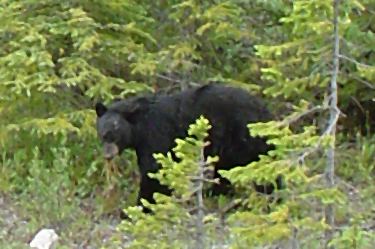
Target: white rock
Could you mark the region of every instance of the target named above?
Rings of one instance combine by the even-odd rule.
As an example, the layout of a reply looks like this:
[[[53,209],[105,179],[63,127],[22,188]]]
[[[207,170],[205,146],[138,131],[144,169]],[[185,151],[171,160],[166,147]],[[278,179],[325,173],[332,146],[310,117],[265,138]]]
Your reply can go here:
[[[29,244],[31,248],[44,249],[51,249],[54,243],[58,240],[58,236],[54,230],[52,229],[43,229],[38,232],[30,243],[31,244]]]

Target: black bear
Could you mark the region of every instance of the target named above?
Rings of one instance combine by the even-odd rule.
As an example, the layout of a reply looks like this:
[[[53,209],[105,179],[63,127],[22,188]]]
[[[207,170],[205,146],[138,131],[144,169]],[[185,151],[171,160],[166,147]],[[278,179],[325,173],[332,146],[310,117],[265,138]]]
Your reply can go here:
[[[216,85],[205,85],[169,95],[163,94],[158,94],[142,97],[136,97],[115,102],[108,107],[100,103],[96,103],[97,123],[97,130],[104,147],[104,157],[109,160],[122,152],[125,148],[135,148],[141,177],[138,204],[142,197],[152,203],[154,191],[169,194],[169,190],[164,186],[160,185],[158,181],[149,177],[148,173],[158,171],[158,166],[152,154],[160,152],[165,154],[173,148],[175,138],[185,137],[189,125],[195,121],[200,115],[204,115],[210,122],[212,127],[209,133],[209,139],[211,143],[205,150],[205,155],[219,155],[219,161],[215,167],[215,177],[219,177],[217,170],[222,169],[228,169],[238,166],[245,165],[253,161],[258,160],[258,156],[265,153],[272,148],[262,138],[250,136],[247,124],[262,121],[268,121],[273,117],[260,100],[241,89]],[[227,191],[227,181],[220,179],[221,184],[213,186],[213,192],[219,193]],[[266,188],[262,190],[258,187],[263,192],[269,192]]]

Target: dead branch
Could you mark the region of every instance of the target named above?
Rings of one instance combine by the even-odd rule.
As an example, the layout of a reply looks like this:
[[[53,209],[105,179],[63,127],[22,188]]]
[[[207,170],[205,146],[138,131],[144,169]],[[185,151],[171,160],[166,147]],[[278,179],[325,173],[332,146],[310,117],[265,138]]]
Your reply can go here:
[[[360,62],[354,59],[341,54],[338,54],[338,58],[346,60],[355,64],[358,66],[363,67],[370,68],[371,66]]]
[[[333,6],[334,14],[332,24],[333,22],[333,36],[334,40],[333,45],[333,54],[332,63],[333,61],[332,75],[330,85],[330,110],[328,127],[324,133],[333,137],[333,140],[329,147],[327,151],[327,162],[325,175],[326,177],[327,186],[330,188],[334,187],[335,183],[334,179],[335,173],[335,144],[336,126],[340,111],[337,106],[338,100],[338,90],[337,81],[339,69],[340,50],[339,25],[338,21],[340,0],[333,0]],[[329,246],[329,242],[332,240],[334,232],[332,228],[335,226],[334,217],[334,208],[333,204],[328,204],[325,210],[325,216],[327,223],[331,228],[326,230],[325,235],[325,248],[333,249],[333,246]]]

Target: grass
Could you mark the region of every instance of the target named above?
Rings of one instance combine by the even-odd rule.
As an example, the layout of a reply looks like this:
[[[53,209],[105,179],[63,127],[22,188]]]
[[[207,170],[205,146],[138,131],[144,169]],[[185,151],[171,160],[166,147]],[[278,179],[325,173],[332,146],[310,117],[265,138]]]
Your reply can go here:
[[[135,203],[137,179],[134,175],[135,167],[129,167],[130,162],[120,158],[115,163],[121,165],[119,175],[113,175],[107,178],[104,168],[106,164],[101,161],[96,161],[95,168],[89,163],[86,178],[77,178],[81,181],[77,183],[76,170],[73,166],[77,164],[71,153],[62,149],[53,151],[55,160],[46,160],[43,154],[39,152],[27,155],[20,152],[15,154],[11,157],[3,155],[0,167],[0,249],[18,249],[29,248],[28,244],[35,234],[42,228],[53,228],[59,236],[58,249],[77,248],[113,248],[112,238],[116,237],[118,241],[130,241],[127,236],[117,232],[116,228],[120,221],[119,214],[120,207],[124,207]],[[349,196],[347,204],[344,208],[336,210],[336,219],[338,230],[337,245],[346,246],[349,240],[356,240],[359,248],[370,249],[375,239],[373,235],[375,228],[374,220],[375,192],[374,180],[375,176],[375,165],[373,159],[375,155],[375,138],[364,138],[358,136],[352,143],[344,142],[338,147],[337,152],[338,163],[337,168],[338,186]],[[125,155],[129,158],[134,162],[134,155]]]

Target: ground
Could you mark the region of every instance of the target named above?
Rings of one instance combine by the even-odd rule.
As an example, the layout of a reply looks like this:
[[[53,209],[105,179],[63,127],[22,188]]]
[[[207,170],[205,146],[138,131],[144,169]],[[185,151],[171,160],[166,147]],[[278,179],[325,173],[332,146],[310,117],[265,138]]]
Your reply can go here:
[[[120,220],[114,216],[104,216],[96,220],[91,220],[93,214],[87,211],[84,216],[79,220],[80,222],[63,221],[50,227],[51,228],[55,229],[60,237],[59,242],[59,249],[76,248],[81,248],[90,249],[99,248],[105,245],[109,242],[111,237],[115,232],[116,227]],[[39,229],[44,228],[50,228],[41,226],[29,215],[25,211],[18,201],[10,197],[0,193],[0,248],[5,249],[18,249],[29,248],[28,244]],[[89,205],[89,201],[86,200],[86,205]]]

